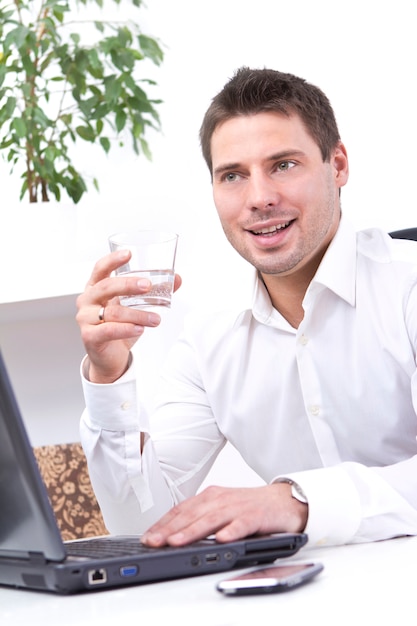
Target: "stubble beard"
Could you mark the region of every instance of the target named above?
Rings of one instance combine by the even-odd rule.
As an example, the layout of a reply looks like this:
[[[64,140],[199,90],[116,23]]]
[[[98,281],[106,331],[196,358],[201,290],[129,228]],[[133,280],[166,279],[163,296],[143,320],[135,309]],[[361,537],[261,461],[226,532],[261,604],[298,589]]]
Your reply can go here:
[[[298,240],[295,248],[291,248],[289,252],[282,252],[279,248],[264,252],[262,258],[251,250],[250,246],[246,245],[244,241],[239,239],[232,230],[222,225],[225,234],[229,242],[236,251],[261,274],[270,275],[281,275],[290,272],[308,258],[314,256],[315,251],[323,247],[323,242],[327,239],[329,231],[333,227],[334,221],[335,199],[329,188],[329,194],[327,198],[326,209],[319,212],[327,214],[329,218],[323,221],[322,227],[318,230],[312,228],[308,233],[307,237],[301,234]],[[327,248],[325,245],[322,256]],[[335,233],[332,233],[331,239]],[[316,223],[320,223],[319,219]]]

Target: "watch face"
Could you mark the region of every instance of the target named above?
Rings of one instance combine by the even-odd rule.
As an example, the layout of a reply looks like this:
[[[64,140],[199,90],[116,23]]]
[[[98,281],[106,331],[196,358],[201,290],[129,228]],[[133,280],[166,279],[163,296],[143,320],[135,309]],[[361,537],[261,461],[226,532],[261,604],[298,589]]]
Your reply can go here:
[[[303,491],[300,486],[296,483],[292,482],[291,492],[293,497],[299,501],[305,504],[308,504],[308,501]]]
[[[291,493],[292,497],[305,504],[308,504],[308,500],[304,492],[300,486],[293,480],[290,478],[282,477],[277,479],[273,482],[278,483],[286,483],[291,485]]]

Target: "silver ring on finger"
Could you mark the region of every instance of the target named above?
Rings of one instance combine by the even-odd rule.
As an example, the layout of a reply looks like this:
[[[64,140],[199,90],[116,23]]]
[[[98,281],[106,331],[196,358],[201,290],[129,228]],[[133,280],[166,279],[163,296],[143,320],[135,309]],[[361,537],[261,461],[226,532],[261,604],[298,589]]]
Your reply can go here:
[[[99,310],[98,315],[99,322],[101,323],[105,322],[104,316],[105,312],[105,307],[102,306]]]

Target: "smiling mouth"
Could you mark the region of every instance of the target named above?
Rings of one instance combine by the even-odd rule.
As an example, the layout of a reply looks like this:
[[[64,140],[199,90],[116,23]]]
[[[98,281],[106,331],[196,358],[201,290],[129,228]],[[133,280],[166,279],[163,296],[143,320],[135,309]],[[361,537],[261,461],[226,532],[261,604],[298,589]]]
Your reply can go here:
[[[255,235],[273,235],[280,231],[285,229],[291,224],[293,220],[290,220],[290,221],[280,224],[257,230],[253,230],[249,231],[251,232]]]

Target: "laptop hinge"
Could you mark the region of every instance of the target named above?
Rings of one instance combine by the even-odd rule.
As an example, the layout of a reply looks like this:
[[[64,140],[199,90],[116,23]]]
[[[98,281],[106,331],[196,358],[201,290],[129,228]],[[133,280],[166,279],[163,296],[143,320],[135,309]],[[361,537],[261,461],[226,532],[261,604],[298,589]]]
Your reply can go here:
[[[28,555],[30,563],[34,565],[42,565],[46,564],[46,559],[43,553],[41,552],[35,552],[29,551]]]

